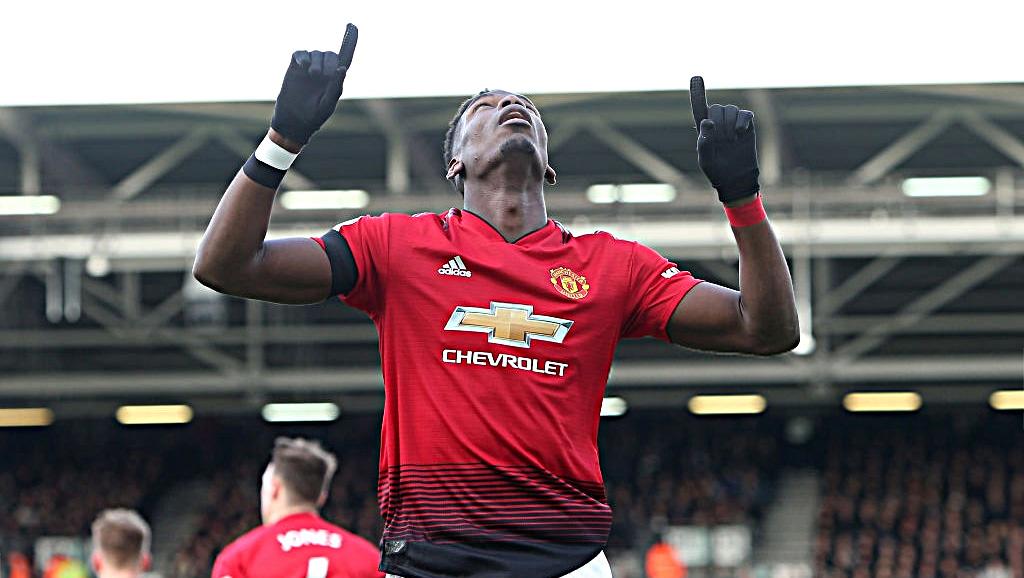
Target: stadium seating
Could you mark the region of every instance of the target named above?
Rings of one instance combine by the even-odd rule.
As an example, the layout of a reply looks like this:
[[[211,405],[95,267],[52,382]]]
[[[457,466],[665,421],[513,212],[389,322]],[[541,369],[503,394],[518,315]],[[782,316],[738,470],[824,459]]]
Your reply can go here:
[[[88,534],[90,525],[99,510],[110,507],[126,507],[143,509],[165,488],[164,463],[174,454],[172,445],[153,435],[144,435],[129,440],[113,431],[108,424],[82,422],[65,429],[43,432],[6,432],[0,439],[0,455],[4,456],[4,465],[0,469],[0,551],[21,551],[31,554],[32,543],[39,536],[83,536]]]
[[[602,459],[609,498],[616,514],[607,552],[613,561],[639,556],[665,527],[747,524],[756,532],[775,497],[776,484],[785,468],[812,466],[819,473],[821,496],[813,558],[813,575],[828,578],[1007,578],[1024,574],[1024,454],[1017,417],[925,415],[886,418],[832,415],[817,419],[812,442],[796,446],[785,439],[785,419],[774,417],[701,419],[671,411],[634,411],[626,418],[602,423]],[[206,577],[215,554],[235,537],[259,524],[259,480],[275,435],[304,435],[318,438],[339,455],[340,464],[324,516],[374,541],[382,532],[375,499],[379,415],[348,416],[327,428],[272,426],[250,419],[200,420],[167,436],[168,428],[133,429],[89,421],[60,425],[29,435],[17,431],[0,438],[0,452],[7,460],[0,472],[0,551],[33,554],[32,541],[41,536],[86,536],[94,513],[105,507],[128,506],[150,514],[167,490],[188,480],[204,480],[207,494],[194,532],[160,570],[165,577],[188,578]],[[638,569],[618,571],[617,578],[643,577]],[[29,439],[32,451],[15,451]],[[716,571],[715,576],[741,575]]]
[[[839,423],[829,430],[823,465],[823,497],[816,550],[816,575],[829,578],[877,578],[986,576],[992,578],[1024,575],[1024,455],[1019,418],[1004,420],[989,419],[972,423],[947,419],[899,419]]]

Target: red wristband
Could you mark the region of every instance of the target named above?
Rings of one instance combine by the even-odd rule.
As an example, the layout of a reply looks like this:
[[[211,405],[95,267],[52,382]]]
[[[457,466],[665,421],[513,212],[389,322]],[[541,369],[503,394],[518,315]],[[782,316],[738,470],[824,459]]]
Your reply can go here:
[[[731,207],[723,206],[730,225],[734,227],[744,227],[757,224],[765,220],[767,216],[763,206],[760,193],[757,193],[753,201],[738,207]]]

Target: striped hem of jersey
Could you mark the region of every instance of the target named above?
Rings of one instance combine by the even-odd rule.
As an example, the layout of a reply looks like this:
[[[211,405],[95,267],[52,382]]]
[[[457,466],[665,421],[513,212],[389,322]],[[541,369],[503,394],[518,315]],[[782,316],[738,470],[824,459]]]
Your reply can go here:
[[[381,474],[378,496],[385,524],[384,539],[455,543],[471,540],[481,541],[598,543],[606,540],[611,524],[611,515],[602,482],[569,480],[532,466],[498,466],[476,463],[394,466]]]

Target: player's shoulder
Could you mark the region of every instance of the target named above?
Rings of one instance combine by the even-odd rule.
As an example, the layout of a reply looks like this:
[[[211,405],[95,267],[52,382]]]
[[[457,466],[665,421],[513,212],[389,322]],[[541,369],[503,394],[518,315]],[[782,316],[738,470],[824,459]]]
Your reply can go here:
[[[556,225],[574,242],[585,246],[594,248],[613,249],[629,252],[633,251],[639,243],[633,240],[623,239],[614,235],[613,233],[599,229],[592,229],[581,232],[574,232],[555,220]]]
[[[572,235],[574,239],[583,242],[609,244],[631,244],[635,242],[616,237],[614,234],[607,231],[601,230],[593,230],[591,231]]]
[[[318,529],[322,529],[339,534],[342,538],[343,548],[362,550],[372,550],[375,554],[378,548],[368,540],[342,527],[328,521],[322,518],[318,518],[317,523]]]
[[[385,213],[380,216],[387,219],[392,230],[402,233],[408,237],[436,234],[447,235],[453,227],[458,227],[457,223],[462,219],[463,213],[460,209],[452,208],[442,212],[423,212],[414,214],[392,213]]]
[[[246,552],[259,547],[265,538],[267,533],[267,527],[261,526],[251,530],[240,536],[226,546],[217,557],[218,560],[225,560],[239,556]]]
[[[334,228],[340,230],[346,226],[358,224],[363,225],[386,225],[390,227],[443,227],[449,210],[445,213],[432,213],[428,212],[413,214],[386,212],[374,215],[368,214],[357,216],[337,224]]]

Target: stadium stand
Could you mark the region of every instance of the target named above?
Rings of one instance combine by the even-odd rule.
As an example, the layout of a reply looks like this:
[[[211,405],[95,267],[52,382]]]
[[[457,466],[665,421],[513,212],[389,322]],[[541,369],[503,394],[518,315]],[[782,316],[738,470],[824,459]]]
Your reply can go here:
[[[671,412],[646,412],[633,419],[605,423],[602,430],[602,461],[608,493],[615,517],[609,547],[612,551],[644,546],[654,539],[653,533],[669,525],[712,525],[758,521],[771,495],[771,484],[778,471],[778,443],[772,432],[774,423],[740,420],[687,420],[682,422]]]
[[[164,488],[164,464],[175,456],[175,446],[152,434],[129,438],[114,431],[106,424],[81,422],[66,430],[6,432],[0,439],[0,455],[4,456],[4,467],[0,469],[0,547],[4,552],[21,551],[29,553],[35,539],[43,535],[70,536],[87,536],[89,527],[99,510],[112,507],[145,508]]]
[[[52,428],[43,439],[34,438],[34,452],[7,452],[17,442],[5,437],[4,454],[14,456],[14,467],[0,472],[0,496],[15,496],[14,500],[0,499],[2,550],[33,554],[32,541],[42,536],[85,536],[93,513],[107,507],[124,506],[151,512],[162,494],[175,485],[198,478],[206,480],[206,497],[195,532],[173,555],[170,568],[156,568],[166,576],[189,578],[208,577],[213,558],[231,540],[259,523],[259,478],[273,437],[286,432],[247,420],[201,420],[168,436],[166,428],[126,430],[108,423],[82,422]],[[608,553],[617,558],[642,552],[664,527],[683,524],[706,525],[741,522],[756,523],[771,497],[771,482],[778,469],[777,423],[766,420],[687,420],[682,423],[671,412],[643,412],[640,417],[606,422],[602,432],[607,489],[616,516]],[[329,428],[285,428],[289,434],[318,436],[340,455],[341,463],[324,513],[326,517],[374,541],[381,531],[375,496],[379,415],[349,416]],[[124,448],[113,455],[102,450],[111,447]]]
[[[602,424],[602,461],[615,519],[608,550],[619,578],[643,578],[642,555],[669,528],[743,524],[752,528],[755,545],[765,541],[766,517],[776,503],[784,471],[810,467],[819,481],[821,496],[810,573],[827,578],[1006,578],[1024,575],[1024,462],[1019,416],[991,412],[923,413],[908,416],[870,417],[829,413],[813,417],[814,431],[808,443],[796,443],[787,433],[786,416],[699,418],[674,410],[636,410]],[[94,512],[113,506],[135,507],[148,515],[175,486],[201,481],[205,490],[194,530],[168,554],[168,564],[155,570],[167,578],[207,577],[213,557],[230,541],[259,522],[259,477],[275,435],[317,436],[340,455],[341,465],[325,510],[326,517],[374,541],[382,531],[374,497],[379,415],[348,415],[328,427],[271,426],[248,418],[204,418],[184,427],[127,428],[100,420],[72,420],[44,430],[8,430],[0,440],[5,466],[0,472],[0,548],[6,565],[14,552],[35,556],[34,541],[45,536],[86,536]],[[738,568],[690,568],[688,576],[778,576],[757,571],[757,559]]]
[[[830,429],[824,458],[822,481],[825,492],[819,519],[819,531],[816,549],[816,575],[831,578],[865,578],[986,576],[992,578],[1024,575],[1024,450],[1021,446],[1021,422],[989,419],[972,423],[953,419],[881,420],[848,428],[849,420]]]

